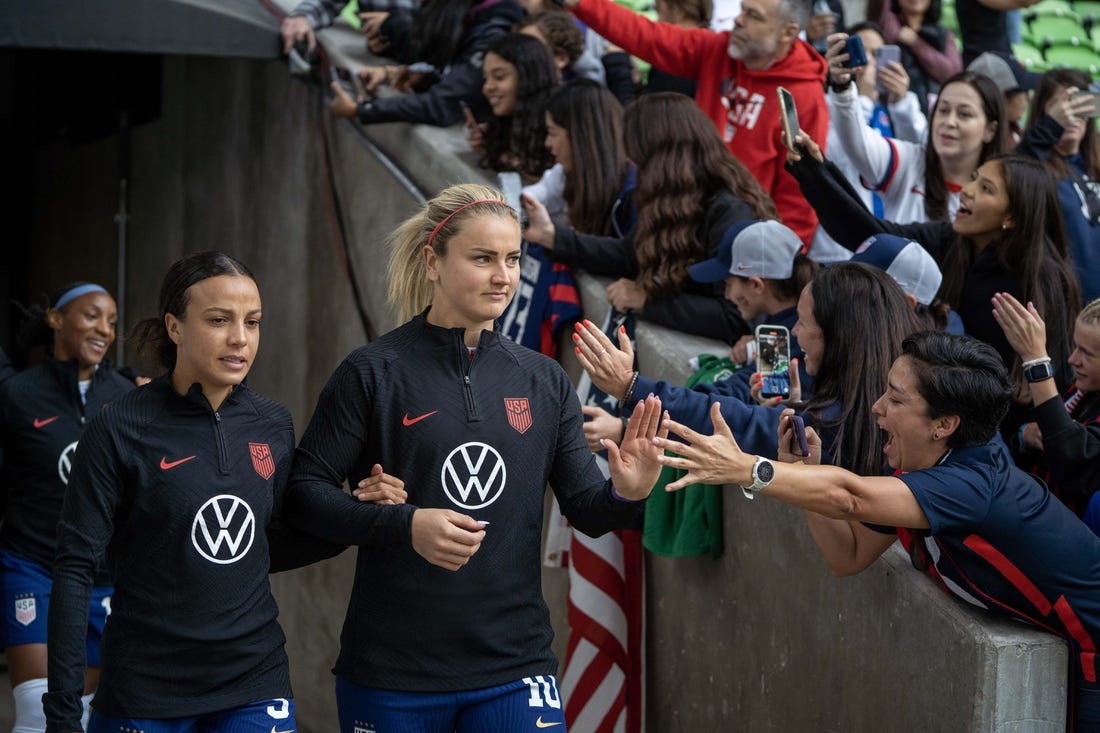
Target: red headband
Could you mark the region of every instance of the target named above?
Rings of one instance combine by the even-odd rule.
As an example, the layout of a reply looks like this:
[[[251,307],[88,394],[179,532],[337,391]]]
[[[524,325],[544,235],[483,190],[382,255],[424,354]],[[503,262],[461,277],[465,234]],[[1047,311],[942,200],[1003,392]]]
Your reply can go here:
[[[477,204],[484,203],[494,203],[507,206],[507,203],[498,199],[479,199],[470,202],[459,207],[446,216],[432,231],[429,236],[426,245],[431,246],[436,235],[440,230],[444,226],[456,215],[465,209]]]

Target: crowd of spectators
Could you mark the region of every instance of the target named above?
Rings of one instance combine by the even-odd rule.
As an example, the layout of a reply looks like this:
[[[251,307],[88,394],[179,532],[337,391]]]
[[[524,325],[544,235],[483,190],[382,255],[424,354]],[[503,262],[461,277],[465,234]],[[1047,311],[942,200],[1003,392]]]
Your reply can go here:
[[[886,475],[907,461],[889,459],[902,440],[882,432],[881,396],[897,364],[973,362],[976,369],[1002,370],[1013,390],[991,444],[1092,530],[1100,535],[1100,495],[1092,479],[1100,450],[1100,239],[1100,148],[1094,83],[1088,71],[1056,67],[1039,76],[1014,59],[1009,31],[1015,12],[1037,0],[870,0],[865,7],[822,0],[741,0],[731,29],[716,30],[710,1],[659,0],[654,19],[611,0],[564,0],[564,7],[512,0],[427,0],[422,7],[371,7],[363,23],[372,50],[391,56],[398,65],[360,72],[369,92],[388,82],[402,93],[356,98],[334,85],[333,112],[365,123],[399,120],[449,126],[467,114],[468,139],[488,170],[519,173],[524,181],[525,251],[551,273],[576,268],[612,279],[605,293],[612,308],[673,329],[724,340],[739,376],[694,390],[649,379],[635,372],[632,348],[585,327],[574,339],[594,385],[628,403],[638,389],[658,395],[676,423],[706,434],[719,415],[743,449],[782,460],[791,426],[781,408],[795,407],[820,436],[820,459],[865,475]],[[763,398],[753,362],[754,328],[764,322],[789,329],[791,399]],[[541,285],[531,279],[530,292],[505,320],[546,335],[536,347],[551,354],[580,311],[530,308]],[[284,43],[313,45],[313,32],[332,20],[342,3],[307,0],[283,22]],[[938,341],[902,346],[918,330],[944,331],[983,343],[979,354]],[[603,409],[585,412],[613,440],[623,424]],[[1082,621],[1086,639],[1100,627],[1100,617]],[[1095,670],[1082,667],[1077,678],[1096,686]],[[939,436],[922,449],[951,448]],[[939,517],[924,506],[934,535]],[[867,58],[855,63],[856,40]],[[995,353],[996,369],[981,360]],[[796,110],[783,109],[784,93]]]

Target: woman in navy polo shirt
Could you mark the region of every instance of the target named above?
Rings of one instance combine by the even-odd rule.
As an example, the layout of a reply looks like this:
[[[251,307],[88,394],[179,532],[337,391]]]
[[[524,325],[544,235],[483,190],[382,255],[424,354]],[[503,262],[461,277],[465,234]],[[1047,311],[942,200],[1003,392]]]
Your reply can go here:
[[[853,575],[867,568],[899,537],[908,548],[915,567],[928,572],[966,602],[1034,625],[1070,641],[1076,685],[1071,701],[1075,730],[1097,731],[1100,724],[1100,687],[1097,676],[1096,646],[1100,638],[1100,540],[1036,478],[1016,468],[1002,446],[990,443],[1016,392],[1002,361],[989,345],[969,338],[937,332],[923,332],[907,338],[891,369],[884,394],[872,407],[879,426],[888,436],[883,451],[897,475],[862,477],[838,467],[813,465],[819,462],[820,442],[810,430],[811,457],[797,459],[788,418],[780,422],[780,461],[776,463],[741,451],[716,407],[711,412],[715,433],[707,437],[671,421],[669,431],[687,441],[657,440],[657,444],[676,454],[664,462],[688,473],[666,487],[672,491],[693,483],[736,484],[806,510],[812,536],[835,575]]]

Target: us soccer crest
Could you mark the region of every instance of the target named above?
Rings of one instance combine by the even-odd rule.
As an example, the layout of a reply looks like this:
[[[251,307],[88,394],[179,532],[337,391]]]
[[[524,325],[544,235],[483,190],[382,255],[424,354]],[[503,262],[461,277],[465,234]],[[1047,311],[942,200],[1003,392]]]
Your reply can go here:
[[[263,479],[267,480],[271,478],[275,471],[275,463],[268,444],[262,443],[255,443],[249,442],[249,449],[254,469]]]
[[[527,398],[505,398],[504,401],[508,421],[511,426],[520,433],[523,434],[532,426],[533,422],[529,402]]]
[[[15,599],[15,615],[16,621],[25,626],[29,626],[36,618],[36,604],[34,596],[28,597],[20,597]]]

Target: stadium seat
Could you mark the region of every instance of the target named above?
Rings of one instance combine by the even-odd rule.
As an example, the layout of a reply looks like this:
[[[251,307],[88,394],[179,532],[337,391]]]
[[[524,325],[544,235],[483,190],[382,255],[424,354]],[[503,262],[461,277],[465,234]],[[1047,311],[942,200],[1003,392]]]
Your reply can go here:
[[[1100,53],[1093,49],[1090,42],[1080,42],[1076,44],[1072,43],[1054,44],[1045,49],[1044,55],[1047,65],[1051,68],[1062,66],[1082,70],[1095,77],[1100,71]]]
[[[1012,44],[1012,54],[1024,67],[1031,71],[1038,72],[1046,71],[1047,67],[1042,51],[1038,48],[1028,43]]]
[[[1032,45],[1041,48],[1048,44],[1065,44],[1072,43],[1072,39],[1081,40],[1087,38],[1084,27],[1076,13],[1063,13],[1048,15],[1035,15],[1025,26],[1024,37],[1030,41]]]

